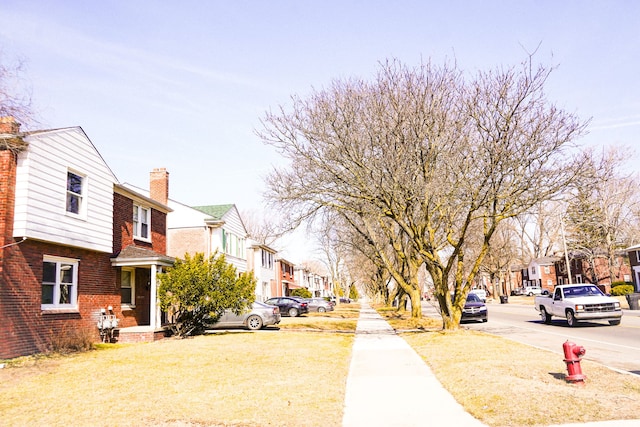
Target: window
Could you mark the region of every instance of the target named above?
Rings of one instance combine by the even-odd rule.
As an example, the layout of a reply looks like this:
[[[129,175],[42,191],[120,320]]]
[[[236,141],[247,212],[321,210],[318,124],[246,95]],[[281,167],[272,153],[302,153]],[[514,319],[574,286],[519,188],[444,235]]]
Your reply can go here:
[[[544,269],[545,274],[550,274],[550,268],[549,266],[545,266]]]
[[[77,308],[77,288],[78,266],[78,260],[45,256],[43,260],[42,291],[42,309],[73,308]]]
[[[68,170],[67,177],[66,202],[66,211],[80,216],[84,210],[84,190],[85,178],[79,174],[69,171]]]
[[[547,285],[548,287],[552,287],[553,285],[553,281],[552,279],[548,279],[547,281]]]
[[[151,213],[149,208],[145,208],[134,204],[133,213],[133,228],[134,238],[145,240],[150,240],[150,229]]]
[[[129,269],[123,268],[121,271],[121,304],[124,305],[134,306],[135,304],[134,298],[135,294],[135,277],[133,269]]]
[[[536,269],[534,265],[532,268],[531,266],[531,271],[532,275],[535,275],[536,273]]]
[[[245,239],[238,236],[222,228],[222,248],[225,254],[233,256],[239,258],[245,258]]]
[[[273,269],[273,263],[274,259],[273,254],[267,251],[263,250],[262,251],[262,267],[265,268],[269,269]]]

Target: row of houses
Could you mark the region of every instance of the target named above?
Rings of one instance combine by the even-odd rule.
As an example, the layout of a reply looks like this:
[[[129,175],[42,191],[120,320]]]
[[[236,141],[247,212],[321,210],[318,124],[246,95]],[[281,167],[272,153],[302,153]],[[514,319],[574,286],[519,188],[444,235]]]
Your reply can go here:
[[[610,270],[607,257],[596,257],[591,260],[575,254],[569,254],[568,261],[564,254],[557,256],[549,256],[533,259],[526,265],[518,265],[511,267],[508,273],[500,283],[502,295],[508,295],[516,288],[531,286],[536,286],[553,293],[555,286],[572,283],[595,283],[604,293],[610,293],[612,284],[618,282],[633,283],[637,293],[640,289],[640,246],[628,248],[624,253],[618,253],[614,261],[615,265],[613,275]],[[492,293],[496,291],[486,277],[479,279],[483,282],[479,286],[484,287]]]
[[[251,241],[235,204],[189,207],[169,198],[169,172],[162,168],[151,170],[148,189],[119,182],[83,129],[76,127],[28,132],[20,132],[20,124],[9,116],[0,119],[0,325],[0,360],[45,351],[56,341],[73,334],[85,334],[98,341],[98,320],[106,313],[118,319],[118,338],[120,342],[150,341],[164,336],[165,317],[158,305],[156,277],[186,253],[224,254],[240,273],[252,271],[257,279],[256,298],[260,300],[289,294],[294,288],[308,288],[314,296],[329,296],[331,292],[328,279],[284,259],[271,247]]]

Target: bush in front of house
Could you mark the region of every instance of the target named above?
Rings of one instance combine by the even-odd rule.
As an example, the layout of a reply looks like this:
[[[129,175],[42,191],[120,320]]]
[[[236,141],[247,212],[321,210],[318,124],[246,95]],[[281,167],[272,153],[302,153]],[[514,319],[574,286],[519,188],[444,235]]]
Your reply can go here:
[[[311,298],[312,296],[311,292],[307,289],[303,288],[292,289],[290,295],[293,296],[304,298]]]
[[[624,283],[626,284],[622,284],[615,286],[612,284],[611,296],[620,296],[634,293],[634,287],[631,285]]]
[[[172,332],[181,337],[197,334],[203,332],[207,322],[215,323],[227,309],[238,313],[250,306],[255,299],[255,288],[256,280],[252,272],[239,274],[234,266],[226,262],[225,255],[216,253],[209,258],[205,258],[204,253],[196,253],[193,257],[186,253],[184,259],[177,259],[172,267],[166,272],[158,275],[159,283],[159,298],[161,308],[172,315]]]

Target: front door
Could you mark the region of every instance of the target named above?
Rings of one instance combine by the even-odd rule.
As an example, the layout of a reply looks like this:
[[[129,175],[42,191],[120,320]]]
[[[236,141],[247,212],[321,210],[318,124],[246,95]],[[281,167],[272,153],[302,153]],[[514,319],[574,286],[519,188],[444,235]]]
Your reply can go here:
[[[150,325],[150,287],[151,283],[150,278],[150,269],[142,268],[136,268],[136,275],[135,279],[136,287],[136,319],[138,325]]]

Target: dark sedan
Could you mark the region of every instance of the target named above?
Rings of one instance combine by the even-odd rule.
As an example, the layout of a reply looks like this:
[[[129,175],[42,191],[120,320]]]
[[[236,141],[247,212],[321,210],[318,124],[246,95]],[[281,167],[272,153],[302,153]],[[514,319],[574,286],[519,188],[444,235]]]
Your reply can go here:
[[[308,303],[302,299],[295,297],[273,297],[264,302],[265,304],[278,306],[282,315],[287,315],[291,317],[296,317],[308,313],[309,309],[308,307]]]
[[[477,320],[481,320],[483,322],[488,322],[488,314],[486,305],[479,296],[473,293],[469,293],[462,313],[461,321]]]

